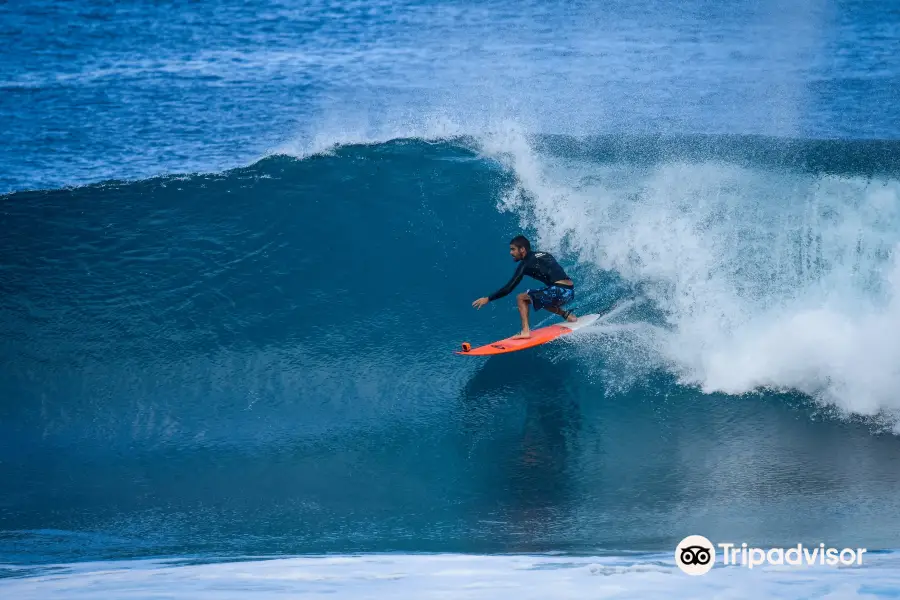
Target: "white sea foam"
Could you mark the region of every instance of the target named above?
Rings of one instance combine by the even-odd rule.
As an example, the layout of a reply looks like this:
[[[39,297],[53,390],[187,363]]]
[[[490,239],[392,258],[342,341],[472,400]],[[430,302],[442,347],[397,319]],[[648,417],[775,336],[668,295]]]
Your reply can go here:
[[[668,598],[825,598],[892,597],[900,582],[900,560],[896,553],[867,555],[863,567],[839,568],[826,566],[806,567],[717,567],[704,576],[688,576],[675,567],[673,554],[627,557],[501,556],[456,555],[380,555],[305,557],[188,565],[166,561],[132,561],[62,565],[35,576],[0,579],[0,594],[15,599],[144,598],[237,599],[298,598],[324,595],[344,599],[382,598],[420,600],[452,598],[462,600],[514,598],[518,600],[573,599]]]
[[[601,163],[539,153],[524,134],[513,128],[481,138],[481,151],[515,171],[519,186],[500,201],[499,209],[518,213],[523,226],[535,230],[540,247],[569,253],[636,283],[666,316],[666,325],[640,333],[648,367],[665,366],[686,384],[699,386],[703,391],[737,394],[760,388],[800,391],[848,413],[894,419],[900,406],[900,343],[895,333],[900,325],[900,271],[895,250],[900,242],[900,180],[888,178],[843,177],[739,166],[718,162]]]

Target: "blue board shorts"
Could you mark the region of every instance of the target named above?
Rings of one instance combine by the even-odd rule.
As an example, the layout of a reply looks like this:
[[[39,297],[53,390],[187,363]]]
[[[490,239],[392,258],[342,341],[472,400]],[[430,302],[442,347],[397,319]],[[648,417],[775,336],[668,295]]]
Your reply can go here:
[[[558,308],[574,300],[574,288],[558,285],[551,285],[549,286],[535,290],[529,289],[525,291],[530,297],[536,311],[548,306]]]

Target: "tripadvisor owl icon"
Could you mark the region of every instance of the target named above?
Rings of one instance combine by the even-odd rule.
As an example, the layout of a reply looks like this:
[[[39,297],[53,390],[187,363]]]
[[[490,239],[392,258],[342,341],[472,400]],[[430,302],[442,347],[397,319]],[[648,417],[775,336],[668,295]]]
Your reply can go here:
[[[703,575],[710,571],[714,565],[715,561],[715,549],[713,543],[703,536],[697,535],[690,535],[682,540],[677,546],[675,552],[675,561],[679,568],[685,573],[689,575]]]

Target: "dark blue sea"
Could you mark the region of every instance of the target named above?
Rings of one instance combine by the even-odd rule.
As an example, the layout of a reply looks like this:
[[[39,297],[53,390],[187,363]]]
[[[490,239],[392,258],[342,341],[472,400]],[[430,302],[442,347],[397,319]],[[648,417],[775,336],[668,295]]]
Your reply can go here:
[[[7,598],[516,598],[896,598],[900,592],[900,10],[900,3],[855,0],[627,2],[397,1],[10,1],[0,4],[0,591]],[[536,349],[488,358],[456,355],[462,341],[484,345],[520,330],[513,295],[474,311],[472,301],[499,288],[513,273],[508,240],[521,233],[558,258],[576,284],[576,314],[609,311],[593,326]],[[686,576],[676,564],[676,545],[693,534],[739,546],[866,548],[862,566],[729,566],[719,561],[705,577]],[[560,321],[544,310],[531,316],[533,328]]]

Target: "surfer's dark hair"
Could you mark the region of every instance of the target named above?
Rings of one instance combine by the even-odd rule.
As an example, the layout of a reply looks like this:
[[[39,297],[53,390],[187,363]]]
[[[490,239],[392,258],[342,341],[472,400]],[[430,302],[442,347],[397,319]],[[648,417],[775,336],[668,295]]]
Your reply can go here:
[[[531,246],[529,241],[524,235],[519,235],[514,238],[510,241],[510,245],[522,248],[529,252],[531,251]]]

